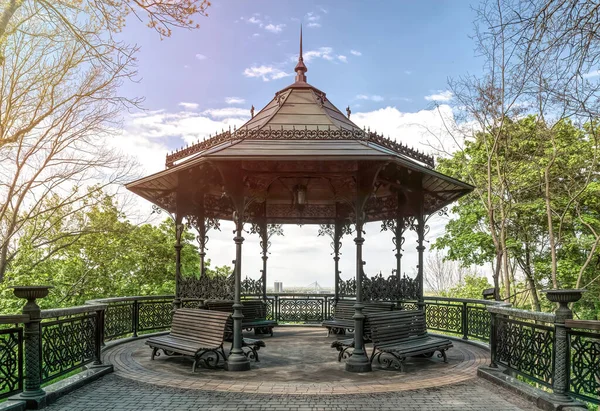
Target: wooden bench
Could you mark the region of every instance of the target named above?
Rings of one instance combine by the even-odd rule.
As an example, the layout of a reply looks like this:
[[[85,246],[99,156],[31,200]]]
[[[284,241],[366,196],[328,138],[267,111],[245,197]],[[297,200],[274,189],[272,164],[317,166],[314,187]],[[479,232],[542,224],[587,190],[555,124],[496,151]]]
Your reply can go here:
[[[273,328],[278,325],[276,321],[268,320],[266,318],[266,304],[260,300],[244,300],[242,303],[242,313],[244,317],[242,320],[242,328],[249,331],[254,329],[255,335],[266,334],[273,336]],[[232,313],[234,301],[222,300],[209,300],[205,302],[205,306],[210,310]],[[232,326],[228,328],[229,333],[232,329]]]
[[[152,348],[151,360],[160,355],[157,350],[161,350],[167,355],[180,354],[193,359],[192,373],[200,360],[209,368],[215,368],[221,360],[226,361],[226,357],[223,346],[224,342],[224,334],[227,322],[230,317],[228,313],[198,309],[182,308],[175,311],[172,322],[171,332],[167,335],[148,338],[145,344]]]
[[[370,359],[372,363],[375,359],[389,368],[393,366],[404,371],[404,362],[407,357],[422,355],[430,358],[436,350],[440,352],[439,356],[443,358],[444,362],[447,362],[446,350],[453,346],[449,339],[430,336],[427,332],[424,312],[420,310],[407,310],[403,311],[395,311],[391,313],[376,313],[369,316],[367,320],[370,326],[373,349]]]
[[[354,330],[354,321],[353,317],[355,313],[354,306],[356,302],[353,300],[339,300],[334,307],[334,319],[321,322],[323,326],[328,328],[328,335],[333,334],[345,334],[346,330]],[[373,313],[390,311],[394,309],[394,303],[388,302],[363,302],[364,307],[362,312],[366,315]]]
[[[354,328],[354,320],[352,317],[355,312],[354,305],[356,301],[350,300],[339,300],[335,307],[334,320],[322,322],[322,326],[328,327],[328,335],[332,334],[345,334],[346,329],[351,330]],[[368,319],[369,315],[374,313],[391,312],[396,304],[389,302],[363,302],[364,307],[363,312]],[[346,338],[348,339],[339,340],[332,342],[331,347],[338,351],[338,362],[350,356],[351,352],[349,350],[354,348],[354,338]],[[366,319],[363,328],[363,341],[366,343],[370,342],[371,336],[370,326]]]

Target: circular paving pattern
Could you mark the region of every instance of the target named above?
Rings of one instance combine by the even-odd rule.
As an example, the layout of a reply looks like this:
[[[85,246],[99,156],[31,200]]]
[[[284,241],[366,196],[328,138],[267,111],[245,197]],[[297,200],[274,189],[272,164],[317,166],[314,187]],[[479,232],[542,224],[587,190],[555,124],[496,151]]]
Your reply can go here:
[[[151,349],[144,344],[145,340],[134,341],[107,349],[104,354],[105,362],[113,364],[117,375],[131,380],[175,388],[250,393],[294,394],[333,394],[394,392],[437,387],[463,382],[476,378],[477,367],[489,364],[489,352],[482,348],[453,340],[454,347],[448,351],[448,364],[435,356],[431,358],[407,358],[405,372],[393,369],[385,369],[374,364],[372,373],[349,373],[344,370],[344,364],[337,361],[337,351],[330,347],[336,336],[328,337],[325,329],[304,327],[278,327],[273,337],[263,337],[267,347],[259,350],[260,362],[251,362],[252,370],[244,372],[228,372],[223,369],[212,370],[198,367],[195,373],[191,372],[191,360],[180,357],[159,356],[154,361],[150,360]],[[366,345],[370,353],[371,346]]]

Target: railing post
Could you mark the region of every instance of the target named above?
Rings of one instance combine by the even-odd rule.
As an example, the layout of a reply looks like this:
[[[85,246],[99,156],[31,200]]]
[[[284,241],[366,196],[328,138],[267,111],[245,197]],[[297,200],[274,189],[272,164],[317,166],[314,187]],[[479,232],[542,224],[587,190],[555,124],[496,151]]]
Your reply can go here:
[[[275,321],[279,321],[279,296],[277,295],[274,296],[273,313],[274,319]]]
[[[96,311],[96,316],[95,339],[95,357],[93,365],[102,365],[102,361],[101,356],[102,347],[104,344],[104,317],[105,309]]]
[[[133,301],[133,319],[132,317],[133,324],[133,337],[137,337],[138,336],[139,322],[139,306],[138,301],[137,299]]]
[[[468,331],[469,333],[468,326],[468,315],[467,302],[463,302],[462,305],[461,317],[462,323],[462,327],[463,335],[462,339],[464,340],[468,340]]]
[[[572,310],[569,308],[569,304],[578,301],[582,296],[583,290],[566,290],[542,290],[550,301],[560,303],[555,313],[554,370],[553,381],[553,388],[554,396],[560,401],[566,402],[573,401],[568,395],[569,387],[569,371],[570,353],[568,337],[565,321],[573,318]]]
[[[497,314],[493,313],[490,313],[490,347],[491,361],[489,367],[493,368],[497,368],[496,358],[497,348]]]
[[[24,390],[19,396],[26,400],[27,408],[38,409],[45,406],[45,392],[41,387],[42,365],[41,317],[41,308],[36,304],[36,299],[46,297],[51,287],[47,286],[26,286],[22,287],[13,287],[15,296],[27,299],[27,302],[23,308],[22,313],[29,316],[29,320],[24,323],[25,368],[25,379]]]

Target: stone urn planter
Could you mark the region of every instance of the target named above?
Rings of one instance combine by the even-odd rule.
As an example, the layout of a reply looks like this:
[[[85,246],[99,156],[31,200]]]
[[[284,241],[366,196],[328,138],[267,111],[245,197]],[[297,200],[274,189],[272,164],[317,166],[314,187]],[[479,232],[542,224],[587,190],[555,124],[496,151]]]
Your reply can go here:
[[[560,304],[564,303],[565,304],[577,301],[581,299],[582,295],[586,290],[584,289],[547,289],[542,291],[550,301],[559,303]]]
[[[569,303],[573,303],[579,301],[586,290],[584,289],[549,289],[541,291],[545,294],[549,301],[559,303],[559,307],[556,311],[557,321],[562,322],[567,319],[571,319],[573,317],[572,312],[568,305]]]
[[[49,290],[54,286],[14,286],[13,289],[14,294],[16,297],[26,299],[27,301],[26,305],[23,308],[23,313],[26,314],[32,312],[36,312],[40,310],[40,307],[36,304],[36,299],[45,297],[49,294]]]

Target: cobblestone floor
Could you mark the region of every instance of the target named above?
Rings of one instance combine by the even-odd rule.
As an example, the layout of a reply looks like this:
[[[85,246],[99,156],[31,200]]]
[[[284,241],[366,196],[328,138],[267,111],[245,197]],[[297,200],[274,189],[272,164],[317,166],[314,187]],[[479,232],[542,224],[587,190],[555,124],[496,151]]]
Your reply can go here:
[[[103,362],[115,365],[115,372],[63,398],[48,408],[52,411],[147,410],[302,410],[486,410],[536,410],[534,405],[476,376],[477,367],[489,363],[489,352],[483,348],[456,341],[453,348],[448,351],[448,364],[437,358],[410,358],[406,364],[406,371],[386,370],[374,365],[373,372],[355,374],[344,371],[344,364],[337,361],[337,352],[330,347],[336,336],[329,336],[321,327],[279,327],[273,338],[265,337],[266,347],[260,351],[260,363],[252,362],[252,370],[233,374],[222,369],[210,370],[202,367],[192,374],[190,361],[186,358],[162,356],[150,361],[151,349],[140,339],[105,350]]]
[[[337,410],[359,411],[378,410],[458,410],[465,411],[480,410],[491,411],[538,410],[532,404],[522,400],[511,393],[480,379],[439,388],[432,388],[394,393],[346,395],[290,395],[256,394],[214,391],[188,390],[164,387],[132,381],[112,374],[97,381],[64,397],[47,408],[49,411],[160,410],[266,410],[270,411]]]

